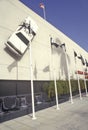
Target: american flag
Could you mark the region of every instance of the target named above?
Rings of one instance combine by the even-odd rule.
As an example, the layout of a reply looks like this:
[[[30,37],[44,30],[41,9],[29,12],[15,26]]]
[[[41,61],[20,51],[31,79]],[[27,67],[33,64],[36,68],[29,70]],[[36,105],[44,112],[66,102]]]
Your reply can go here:
[[[40,3],[40,8],[43,8],[44,10],[45,7],[43,3]]]

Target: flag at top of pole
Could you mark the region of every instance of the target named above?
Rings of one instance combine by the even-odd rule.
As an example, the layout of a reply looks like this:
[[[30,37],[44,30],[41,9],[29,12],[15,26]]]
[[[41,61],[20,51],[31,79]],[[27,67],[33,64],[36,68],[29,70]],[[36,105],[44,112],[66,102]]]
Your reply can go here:
[[[44,9],[43,10],[44,19],[46,20],[46,17],[45,6],[43,3],[40,3],[40,8]]]
[[[40,3],[40,8],[43,8],[44,10],[45,7],[43,3]]]

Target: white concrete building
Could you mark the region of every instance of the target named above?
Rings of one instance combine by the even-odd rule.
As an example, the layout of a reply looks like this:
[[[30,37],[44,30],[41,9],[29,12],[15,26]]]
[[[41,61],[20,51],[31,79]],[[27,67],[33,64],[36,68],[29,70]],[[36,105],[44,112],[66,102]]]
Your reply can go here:
[[[66,79],[68,74],[65,53],[64,53],[62,48],[60,47],[55,47],[55,45],[54,44],[51,48],[51,44],[50,40],[52,36],[52,42],[53,42],[59,45],[65,43],[67,59],[68,63],[70,76],[72,79],[76,79],[77,77],[75,73],[76,70],[83,71],[86,67],[87,66],[83,66],[81,60],[76,57],[76,69],[75,67],[74,50],[77,54],[77,56],[81,56],[88,61],[88,53],[73,41],[60,31],[53,26],[38,15],[19,1],[17,0],[11,1],[13,0],[0,0],[0,80],[5,82],[9,80],[9,84],[11,81],[29,81],[30,79],[30,47],[28,47],[24,54],[20,57],[14,54],[14,52],[11,52],[8,47],[6,47],[5,43],[7,43],[8,39],[24,20],[28,16],[32,18],[35,22],[38,27],[38,29],[34,38],[31,43],[32,47],[33,75],[33,79],[36,81],[44,81],[53,80],[53,70],[55,71],[56,75],[56,79]],[[79,75],[81,79],[82,77],[83,79],[83,75]]]
[[[30,85],[31,75],[30,66],[32,65],[33,72],[34,90],[34,96],[36,100],[36,105],[37,110],[48,107],[54,105],[55,105],[55,99],[54,102],[49,104],[46,100],[44,105],[40,98],[42,97],[43,100],[45,100],[43,97],[45,93],[42,89],[43,84],[54,80],[54,75],[56,78],[56,80],[66,80],[70,75],[70,79],[77,79],[77,72],[80,79],[84,79],[85,75],[88,79],[88,74],[87,70],[88,64],[88,53],[73,41],[64,34],[49,23],[34,12],[23,4],[18,0],[0,0],[0,112],[2,112],[2,105],[5,110],[9,110],[9,111],[15,108],[17,104],[15,103],[20,102],[19,107],[18,113],[13,112],[8,114],[9,115],[3,114],[0,115],[0,122],[23,115],[27,114],[31,112],[31,83]],[[30,43],[31,45],[32,64],[31,65],[30,58]],[[72,94],[70,90],[70,94],[71,101],[72,103]],[[81,99],[81,93],[80,88],[79,86],[79,91],[80,97]],[[87,86],[86,88],[86,95],[87,93]],[[57,95],[56,99],[58,99],[58,95],[55,93]],[[23,110],[19,108],[24,107],[23,108]],[[43,104],[39,106],[37,107],[40,104]],[[34,101],[32,101],[33,105]],[[84,65],[82,64],[87,63]],[[66,90],[66,85],[65,88]],[[45,97],[46,99],[46,94]],[[58,106],[58,101],[57,104]]]

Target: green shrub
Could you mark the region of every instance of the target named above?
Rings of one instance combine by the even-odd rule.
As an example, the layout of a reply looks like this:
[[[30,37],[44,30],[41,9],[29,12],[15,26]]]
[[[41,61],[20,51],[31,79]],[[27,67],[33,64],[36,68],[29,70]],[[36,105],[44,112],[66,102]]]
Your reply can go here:
[[[76,80],[71,80],[71,82],[72,92],[74,92],[78,91],[78,81]]]
[[[87,88],[88,90],[88,81],[86,81]]]
[[[58,97],[65,95],[68,95],[69,93],[69,85],[68,80],[63,81],[65,80],[59,80],[55,83],[57,83],[57,87]],[[47,95],[48,99],[48,101],[54,100],[52,99],[55,98],[55,90],[54,81],[50,81],[46,83],[44,83],[43,88],[43,93],[44,91]],[[78,81],[76,80],[71,80],[72,94],[77,94],[78,92]],[[80,80],[80,83],[81,91],[84,91],[85,89],[84,81],[82,80]],[[88,86],[88,80],[87,82],[87,88]]]
[[[85,89],[85,87],[84,80],[80,80],[80,83],[81,91],[84,91]]]
[[[55,96],[55,90],[54,83],[55,82],[51,81],[50,82],[45,84],[43,88],[44,92],[46,92],[47,96],[48,96],[48,100],[50,100],[54,98]]]
[[[60,80],[58,81],[57,82],[58,95],[60,96],[66,94],[70,93],[69,92],[68,85],[68,81]]]

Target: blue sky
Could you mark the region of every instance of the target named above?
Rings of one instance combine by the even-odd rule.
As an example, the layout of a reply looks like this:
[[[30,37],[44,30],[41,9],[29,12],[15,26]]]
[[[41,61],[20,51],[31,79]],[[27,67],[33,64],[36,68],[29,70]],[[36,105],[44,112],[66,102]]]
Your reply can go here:
[[[78,44],[88,52],[88,0],[19,0],[22,2],[30,8],[35,12],[42,17],[43,17],[43,12],[41,8],[39,6],[40,3],[44,3],[46,11],[46,18],[48,22],[49,22],[65,34],[74,41]]]

